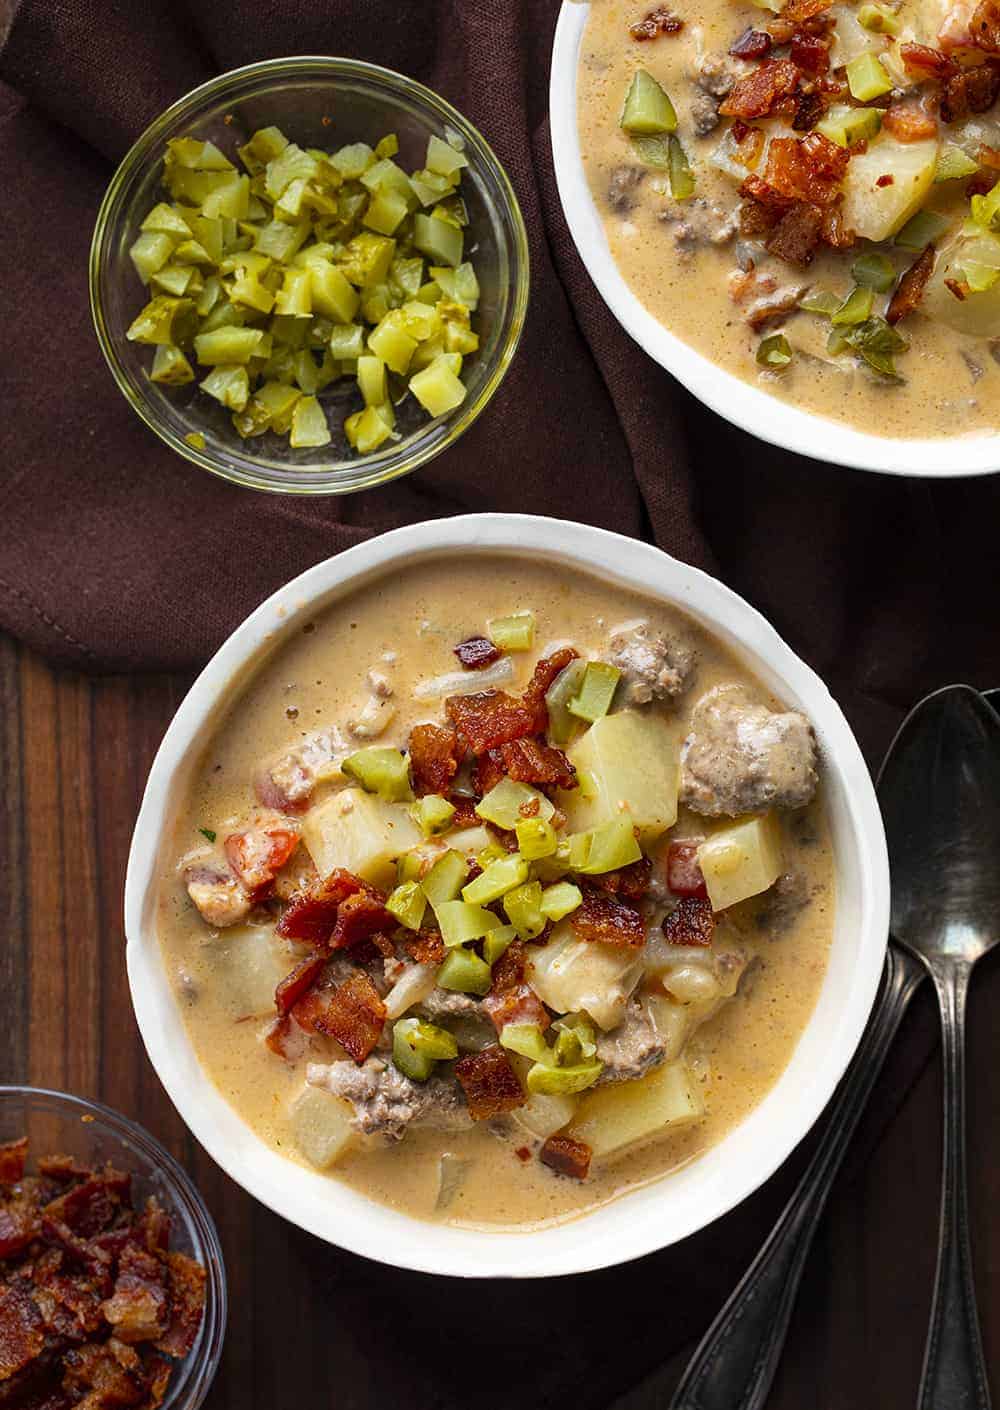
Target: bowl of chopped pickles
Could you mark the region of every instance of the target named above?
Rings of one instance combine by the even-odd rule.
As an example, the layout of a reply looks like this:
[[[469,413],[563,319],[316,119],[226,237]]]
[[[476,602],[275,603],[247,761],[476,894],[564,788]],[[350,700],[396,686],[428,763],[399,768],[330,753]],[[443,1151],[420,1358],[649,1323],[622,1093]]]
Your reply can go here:
[[[348,493],[408,474],[457,439],[487,405],[516,351],[527,307],[529,276],[526,231],[512,187],[493,151],[476,129],[442,98],[406,76],[353,59],[319,56],[266,61],[223,74],[182,97],[143,133],[115,173],[98,215],[90,258],[91,306],[100,345],[117,384],[136,412],[172,449],[208,471],[251,488],[280,493]]]

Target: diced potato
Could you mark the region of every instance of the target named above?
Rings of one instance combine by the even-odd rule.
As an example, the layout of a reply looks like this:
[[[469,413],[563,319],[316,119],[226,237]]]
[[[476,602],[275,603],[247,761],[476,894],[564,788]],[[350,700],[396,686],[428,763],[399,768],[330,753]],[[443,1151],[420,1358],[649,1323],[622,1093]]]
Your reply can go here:
[[[670,1127],[686,1125],[704,1115],[704,1103],[682,1060],[663,1064],[638,1081],[603,1087],[585,1096],[569,1129],[570,1136],[590,1146],[595,1158],[615,1154]]]
[[[234,1017],[273,1014],[275,988],[294,966],[287,945],[275,936],[272,925],[260,926],[240,925],[227,928],[209,952],[210,963],[218,969],[218,991],[225,995],[226,1003]]]
[[[468,859],[473,859],[492,845],[495,840],[494,836],[484,826],[472,826],[448,833],[443,839],[451,849],[460,853]]]
[[[887,132],[883,132],[871,141],[866,151],[851,157],[844,180],[843,222],[846,228],[854,230],[860,237],[878,242],[887,239],[899,230],[922,204],[932,185],[939,147],[937,139],[906,143],[899,141]],[[878,181],[884,174],[893,176],[892,184],[879,186]]]
[[[352,1109],[349,1103],[320,1088],[307,1086],[296,1100],[291,1113],[293,1138],[301,1154],[319,1169],[329,1168],[341,1157],[355,1140],[357,1134],[351,1125]]]
[[[657,995],[647,995],[644,1001],[644,1005],[665,1048],[665,1061],[670,1063],[679,1057],[689,1036],[700,1020],[701,1015],[693,1011],[693,1006],[679,1003],[668,997]]]
[[[772,813],[741,820],[718,830],[699,846],[697,855],[713,910],[719,911],[766,890],[777,880],[782,868],[782,854],[779,822]]]
[[[939,254],[935,268],[925,290],[921,310],[926,316],[958,331],[976,337],[991,337],[1000,334],[1000,280],[980,292],[969,292],[963,300],[958,300],[944,282],[950,278],[964,279],[963,265],[966,261],[985,270],[1000,268],[1000,240],[984,230],[981,234],[963,235]]]
[[[642,956],[630,947],[616,946],[578,939],[570,922],[566,921],[556,926],[545,946],[530,947],[529,981],[545,1004],[560,1013],[584,1011],[603,1029],[610,1030],[621,1021],[629,998],[642,973]]]
[[[422,837],[405,804],[386,802],[359,789],[348,788],[333,795],[306,813],[302,829],[303,840],[321,876],[328,876],[335,868],[343,868],[384,889],[391,889],[395,880],[394,864],[398,856],[421,842]]]
[[[568,753],[579,773],[586,775],[578,789],[561,794],[560,806],[567,816],[567,831],[584,831],[621,816],[624,808],[640,830],[640,841],[646,847],[676,822],[680,767],[680,741],[675,731],[661,718],[626,710],[598,719]]]
[[[563,1129],[573,1117],[578,1105],[578,1098],[572,1095],[558,1094],[532,1093],[524,1104],[512,1113],[515,1120],[532,1135],[543,1140]]]

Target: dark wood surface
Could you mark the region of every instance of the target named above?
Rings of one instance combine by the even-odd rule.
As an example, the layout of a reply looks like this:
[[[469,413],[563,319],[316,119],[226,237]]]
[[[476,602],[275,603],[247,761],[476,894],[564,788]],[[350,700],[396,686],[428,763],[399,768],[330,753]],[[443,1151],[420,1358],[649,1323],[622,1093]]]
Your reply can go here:
[[[222,1174],[186,1133],[145,1058],[132,1018],[125,975],[121,891],[129,840],[149,762],[187,683],[162,677],[94,678],[55,671],[15,643],[0,637],[0,914],[5,922],[0,940],[0,1075],[98,1097],[146,1125],[191,1171],[219,1225],[229,1273],[230,1317],[224,1365],[207,1403],[215,1410],[286,1410],[304,1404],[337,1406],[337,1410],[487,1406],[523,1410],[542,1405],[647,1410],[664,1405],[698,1333],[769,1226],[793,1171],[753,1200],[760,1228],[727,1223],[699,1238],[706,1286],[693,1324],[683,1311],[693,1300],[689,1257],[684,1284],[671,1251],[633,1267],[646,1310],[629,1311],[633,1275],[628,1269],[555,1283],[468,1285],[385,1270],[317,1242],[258,1206]],[[812,1257],[771,1405],[777,1410],[909,1410],[915,1401],[934,1264],[939,1169],[940,1077],[936,1051],[926,1063],[889,1060],[882,1106],[909,1087],[892,1121],[870,1117],[860,1135],[860,1151],[839,1182]],[[981,1315],[995,1387],[1000,1394],[1000,1222],[991,1203],[1000,1157],[1000,1083],[994,1019],[1000,999],[1000,966],[992,965],[974,990],[971,1006],[970,1187]],[[908,1021],[910,1057],[919,1039],[929,1051],[933,1014],[925,993]]]

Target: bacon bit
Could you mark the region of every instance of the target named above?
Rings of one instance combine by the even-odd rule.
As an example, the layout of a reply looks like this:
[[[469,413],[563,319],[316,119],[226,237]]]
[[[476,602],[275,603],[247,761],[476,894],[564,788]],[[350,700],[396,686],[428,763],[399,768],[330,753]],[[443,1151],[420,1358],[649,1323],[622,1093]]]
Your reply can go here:
[[[784,23],[799,26],[823,14],[832,6],[834,0],[789,0],[780,13],[779,17]]]
[[[23,1178],[28,1147],[27,1137],[0,1144],[0,1183],[7,1184],[16,1184]]]
[[[933,245],[928,245],[910,267],[902,275],[889,303],[885,316],[888,323],[894,325],[917,308],[922,298],[927,283],[933,271],[935,260],[935,249]]]
[[[161,1261],[145,1250],[130,1244],[123,1250],[112,1296],[102,1304],[101,1311],[106,1321],[112,1326],[114,1335],[125,1344],[157,1340],[166,1330],[168,1297]]]
[[[964,301],[970,287],[965,283],[954,278],[947,278],[943,281],[945,285],[956,299],[960,301]]]
[[[908,42],[899,45],[898,52],[907,71],[918,78],[942,81],[955,73],[956,65],[948,56],[939,50],[922,44]]]
[[[533,728],[525,733],[544,734],[548,727],[548,711],[545,699],[547,691],[561,672],[574,660],[578,658],[578,653],[573,647],[565,647],[558,650],[548,657],[541,658],[536,666],[532,677],[523,695],[523,705],[533,714]]]
[[[672,35],[680,32],[683,28],[683,21],[664,7],[658,7],[647,14],[644,19],[629,26],[629,35],[638,42],[651,41],[661,35]]]
[[[473,785],[478,796],[483,798],[505,775],[505,767],[503,755],[498,747],[488,750],[476,760],[473,772]]]
[[[753,129],[752,127],[740,119],[737,119],[731,124],[730,131],[734,141],[738,144],[742,143]]]
[[[515,989],[524,982],[526,971],[526,948],[524,942],[515,939],[494,964],[492,972],[493,984],[491,992],[498,992]]]
[[[473,670],[482,669],[500,658],[502,652],[492,641],[484,637],[471,637],[458,644],[453,650],[463,667]]]
[[[334,1038],[358,1064],[362,1064],[378,1044],[386,1018],[386,1009],[370,977],[359,971],[334,988],[313,992],[314,1003],[310,1005],[307,1015],[312,1030]]]
[[[312,777],[304,767],[297,765],[294,770],[296,777],[296,785],[304,790],[303,796],[293,799],[278,785],[269,771],[261,770],[254,776],[254,792],[261,805],[268,809],[288,814],[301,813],[307,810],[309,803],[308,795],[312,786]]]
[[[470,1115],[474,1121],[490,1119],[523,1105],[525,1098],[521,1085],[503,1049],[498,1045],[492,1045],[480,1051],[467,1054],[455,1064],[454,1073],[465,1093]]]
[[[981,143],[978,148],[977,159],[980,164],[988,167],[993,170],[1000,170],[1000,149]]]
[[[526,1164],[531,1158],[531,1153],[528,1147],[523,1146],[516,1149],[515,1152],[516,1157]]]
[[[707,888],[697,855],[699,844],[695,842],[671,842],[667,852],[667,885],[671,892],[681,897],[707,898]]]
[[[505,1026],[512,1023],[538,1025],[545,1030],[550,1024],[549,1014],[539,998],[528,985],[522,984],[515,988],[498,992],[491,990],[483,999],[483,1007],[491,1019],[499,1035]]]
[[[592,878],[592,883],[600,889],[610,894],[617,895],[626,900],[639,900],[648,892],[652,869],[652,862],[647,858],[643,858],[626,867],[599,875]]]
[[[668,943],[686,946],[707,946],[711,944],[715,926],[715,917],[709,900],[695,897],[686,897],[680,900],[676,908],[666,915],[662,923],[662,931]]]
[[[156,1345],[156,1349],[166,1355],[178,1359],[187,1355],[193,1346],[202,1320],[205,1298],[206,1273],[203,1267],[193,1259],[178,1251],[167,1252],[168,1280],[171,1314],[168,1329]]]
[[[986,170],[976,174],[967,181],[964,188],[964,192],[967,199],[971,199],[972,195],[984,195],[989,193],[995,185],[996,177]]]
[[[128,1194],[130,1183],[129,1177],[108,1167],[104,1173],[90,1178],[44,1206],[43,1213],[48,1219],[66,1224],[72,1231],[86,1238],[98,1233],[112,1222]]]
[[[894,184],[894,177],[891,173],[886,173],[877,178],[875,185],[879,188],[884,188]]]
[[[829,68],[829,48],[823,40],[816,36],[798,32],[792,38],[789,56],[799,69],[812,75],[824,74]]]
[[[615,896],[588,886],[585,890],[582,903],[570,916],[571,926],[581,939],[609,944],[637,947],[645,944],[646,928],[642,916],[635,907],[619,900]]]
[[[729,275],[728,284],[729,296],[733,302],[739,304],[744,302],[756,282],[756,276],[754,267],[745,271],[736,269]]]
[[[521,702],[504,692],[494,690],[469,695],[448,697],[445,701],[445,710],[448,717],[467,743],[472,753],[479,756],[500,745],[536,732],[532,712]]]
[[[774,45],[771,35],[765,31],[758,31],[748,26],[730,48],[729,54],[734,57],[750,60],[764,59]]]
[[[324,955],[317,955],[303,960],[282,980],[278,984],[275,991],[275,1006],[279,1014],[283,1017],[287,1016],[296,1003],[301,999],[317,980],[325,964]]]
[[[336,922],[340,903],[359,891],[371,890],[363,880],[347,870],[338,868],[311,889],[294,898],[281,916],[276,926],[276,933],[282,937],[324,946],[328,943]]]
[[[837,198],[839,185],[845,175],[850,157],[848,152],[816,131],[803,138],[774,138],[770,144],[763,179],[767,186],[786,198],[821,206],[832,203]]]
[[[457,740],[454,729],[441,727],[431,724],[422,724],[414,727],[409,737],[409,753],[414,789],[418,797],[430,794],[446,794],[458,769]]]
[[[765,142],[765,134],[763,130],[740,122],[739,126],[742,130],[742,135],[734,138],[738,149],[737,158],[740,163],[748,168],[755,167],[763,150]],[[736,122],[730,130],[735,134]]]
[[[440,933],[435,930],[426,930],[415,933],[408,931],[404,934],[402,942],[407,951],[416,962],[422,964],[441,964],[445,957],[445,947]]]
[[[84,1179],[89,1175],[89,1169],[80,1165],[72,1156],[59,1154],[40,1158],[37,1163],[38,1172],[42,1175],[61,1184]],[[0,1181],[6,1178],[0,1175]]]
[[[25,1201],[15,1200],[4,1206],[0,1206],[0,1258],[5,1259],[17,1254],[29,1246],[37,1236],[39,1226],[37,1218],[30,1204]]]
[[[376,932],[370,938],[371,944],[378,954],[384,958],[395,958],[396,954],[396,948],[391,938],[387,935],[380,932]]]
[[[19,1280],[10,1283],[0,1295],[0,1385],[33,1361],[41,1354],[45,1341],[42,1318],[26,1282]]]
[[[559,1174],[580,1180],[585,1180],[588,1174],[592,1156],[592,1150],[587,1144],[573,1139],[567,1136],[558,1134],[548,1137],[538,1154],[541,1162]]]
[[[306,1040],[304,1032],[290,1015],[274,1019],[264,1037],[264,1043],[273,1054],[290,1063],[296,1061],[302,1054]]]
[[[822,238],[823,216],[820,207],[809,203],[801,203],[793,207],[782,216],[765,241],[765,248],[772,254],[786,262],[803,266],[810,263]],[[760,310],[761,317],[748,319],[752,327],[760,327],[762,322],[790,312],[797,306],[798,298],[793,291],[782,304],[766,306]]]
[[[299,842],[299,831],[282,823],[272,823],[261,827],[253,827],[226,837],[224,846],[225,854],[231,868],[254,902],[263,899],[269,892],[279,871],[291,857]]]
[[[364,891],[357,892],[345,899],[339,906],[336,923],[330,939],[330,947],[335,950],[348,948],[372,937],[378,932],[395,929],[396,921],[384,907],[382,895],[367,886]]]
[[[973,13],[969,27],[972,43],[982,51],[995,53],[1000,51],[1000,4],[995,0],[980,0]]]
[[[540,802],[538,798],[530,798],[518,806],[518,812],[521,817],[525,819],[533,818],[538,816],[540,809]]]
[[[825,100],[819,92],[814,91],[807,93],[802,93],[798,95],[791,124],[794,131],[806,132],[812,129],[822,116],[826,108]]]
[[[736,83],[719,107],[720,115],[746,119],[768,116],[780,99],[794,92],[799,82],[800,74],[795,64],[790,59],[778,59],[765,62],[757,69]]]
[[[519,782],[551,786],[564,789],[571,789],[577,787],[576,770],[563,752],[539,738],[524,738],[502,745],[500,750],[508,777]]]
[[[987,63],[977,67],[960,71],[946,81],[941,94],[940,103],[941,118],[951,124],[971,114],[983,113],[993,106],[1000,91],[1000,67]]]
[[[917,105],[910,103],[894,103],[883,113],[882,126],[900,141],[905,143],[919,141],[935,137],[938,131],[937,120]]]
[[[838,202],[823,208],[823,216],[822,239],[825,244],[838,249],[846,249],[856,244],[857,238],[853,231],[848,230],[844,224],[842,212]]]

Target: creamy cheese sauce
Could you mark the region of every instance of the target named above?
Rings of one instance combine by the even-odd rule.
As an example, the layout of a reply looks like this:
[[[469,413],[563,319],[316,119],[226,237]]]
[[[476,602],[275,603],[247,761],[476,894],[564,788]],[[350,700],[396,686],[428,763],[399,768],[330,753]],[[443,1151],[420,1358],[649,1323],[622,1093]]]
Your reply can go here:
[[[695,136],[691,107],[706,97],[692,80],[704,55],[724,55],[745,27],[761,28],[769,13],[735,0],[683,0],[672,7],[685,23],[682,32],[640,44],[629,36],[629,26],[652,7],[627,0],[591,0],[578,72],[578,122],[584,166],[614,261],[635,295],[664,326],[712,362],[773,395],[814,413],[877,435],[906,438],[971,435],[995,429],[1000,411],[1000,373],[991,336],[970,336],[916,312],[898,326],[911,346],[895,358],[901,384],[878,378],[848,356],[831,357],[827,352],[828,320],[799,310],[756,331],[747,324],[747,312],[757,296],[816,287],[846,297],[854,285],[849,268],[859,254],[879,248],[901,272],[915,259],[915,252],[860,241],[855,248],[837,252],[821,246],[809,267],[798,267],[769,256],[758,243],[751,246],[758,283],[741,282],[734,238],[716,246],[701,236],[720,227],[719,213],[732,216],[739,202],[738,181],[709,162],[729,125],[725,121],[706,136]],[[678,131],[696,178],[695,198],[680,203],[671,198],[665,173],[646,168],[625,209],[613,210],[608,188],[616,171],[637,165],[629,140],[618,123],[632,75],[646,68],[669,94],[678,114]],[[962,180],[933,187],[928,207],[948,215],[956,231],[969,210]],[[759,367],[755,356],[762,336],[781,329],[796,352],[790,365],[778,372]],[[992,112],[944,134],[950,140],[996,142],[998,121]],[[917,39],[933,44],[936,24],[916,11],[935,8],[906,0],[899,12]],[[694,228],[691,240],[683,239],[684,222]]]
[[[404,746],[413,723],[441,718],[440,702],[414,702],[412,690],[420,680],[457,669],[453,645],[484,630],[488,618],[530,607],[538,621],[536,652],[514,657],[518,673],[509,690],[523,690],[538,655],[551,645],[571,641],[584,653],[604,650],[610,627],[640,617],[656,630],[685,637],[698,656],[695,685],[676,707],[677,728],[682,732],[702,692],[723,681],[741,683],[755,700],[776,708],[778,703],[715,639],[677,612],[579,573],[510,557],[461,561],[450,559],[415,565],[369,585],[287,636],[247,679],[219,721],[162,854],[157,917],[164,957],[192,1043],[208,1077],[261,1139],[296,1161],[288,1109],[303,1085],[305,1062],[288,1066],[263,1045],[268,1006],[255,1006],[244,962],[249,926],[213,933],[195,911],[182,883],[177,861],[204,848],[203,827],[223,837],[243,822],[254,805],[251,780],[261,761],[287,748],[310,730],[355,719],[367,696],[365,673],[374,666],[391,677],[398,714],[379,742]],[[826,966],[833,916],[833,863],[821,788],[816,802],[782,822],[785,867],[803,877],[811,900],[786,926],[760,926],[753,901],[728,911],[727,920],[759,956],[734,997],[688,1044],[687,1056],[704,1087],[707,1114],[700,1122],[595,1167],[584,1184],[556,1176],[536,1161],[518,1158],[518,1141],[501,1141],[483,1125],[455,1135],[415,1128],[398,1145],[362,1147],[346,1155],[332,1175],[367,1195],[418,1217],[474,1226],[535,1226],[571,1217],[681,1166],[716,1142],[757,1104],[782,1072],[812,1011]],[[704,834],[708,819],[680,816],[676,836]],[[448,1196],[442,1202],[442,1157]]]

